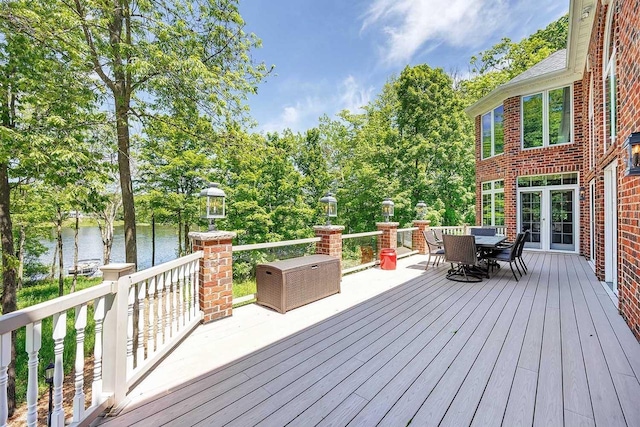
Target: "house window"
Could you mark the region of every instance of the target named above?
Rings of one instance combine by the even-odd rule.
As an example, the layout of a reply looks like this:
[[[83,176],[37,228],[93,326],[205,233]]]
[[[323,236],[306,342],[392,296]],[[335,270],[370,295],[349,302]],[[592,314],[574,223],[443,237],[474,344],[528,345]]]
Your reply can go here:
[[[485,159],[503,153],[504,149],[503,111],[503,107],[502,105],[483,115],[481,120],[482,148],[482,158]]]
[[[567,86],[521,97],[522,99],[522,129],[523,141],[522,145],[524,149],[536,148],[563,144],[571,142],[571,129],[572,125],[571,114],[571,87]]]
[[[482,183],[482,226],[505,226],[504,203],[504,180],[496,180]]]
[[[616,65],[616,57],[617,51],[615,45],[615,29],[614,20],[615,8],[613,4],[610,4],[607,17],[607,29],[604,47],[605,51],[603,69],[603,84],[605,136],[605,149],[614,144],[617,133],[617,88]]]
[[[591,171],[595,168],[597,147],[596,145],[595,128],[595,114],[594,91],[594,78],[592,73],[590,77],[589,96],[588,115],[589,113],[589,140],[590,144],[589,155],[589,167]]]

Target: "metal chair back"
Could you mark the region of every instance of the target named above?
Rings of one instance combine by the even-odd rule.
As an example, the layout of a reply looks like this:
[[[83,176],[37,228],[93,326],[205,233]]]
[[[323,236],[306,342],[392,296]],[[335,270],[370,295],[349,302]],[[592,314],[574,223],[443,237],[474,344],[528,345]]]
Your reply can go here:
[[[473,236],[495,236],[498,230],[494,227],[475,227],[470,229],[470,234]]]

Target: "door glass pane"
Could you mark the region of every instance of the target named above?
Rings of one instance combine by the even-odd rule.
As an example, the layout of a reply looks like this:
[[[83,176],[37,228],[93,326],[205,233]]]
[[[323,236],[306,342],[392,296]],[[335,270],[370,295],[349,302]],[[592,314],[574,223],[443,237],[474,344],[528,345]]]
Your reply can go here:
[[[575,250],[573,213],[574,207],[574,190],[554,190],[550,192],[551,198],[551,241],[550,249],[573,251]]]
[[[521,231],[524,232],[530,230],[531,232],[528,239],[525,244],[525,247],[541,249],[541,198],[541,192],[523,192],[521,195]]]

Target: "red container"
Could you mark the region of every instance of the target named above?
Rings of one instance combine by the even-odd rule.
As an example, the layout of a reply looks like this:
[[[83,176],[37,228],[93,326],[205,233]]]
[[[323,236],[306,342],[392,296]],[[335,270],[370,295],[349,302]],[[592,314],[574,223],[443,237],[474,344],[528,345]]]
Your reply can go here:
[[[384,270],[396,270],[396,265],[397,257],[395,249],[382,249],[380,252],[380,268]]]

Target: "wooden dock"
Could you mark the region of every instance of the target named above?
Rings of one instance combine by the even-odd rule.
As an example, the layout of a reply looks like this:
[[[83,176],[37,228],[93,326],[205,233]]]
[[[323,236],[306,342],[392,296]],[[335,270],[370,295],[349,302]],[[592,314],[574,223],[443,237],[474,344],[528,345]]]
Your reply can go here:
[[[524,253],[530,272],[517,282],[508,268],[503,268],[490,279],[470,284],[447,281],[445,265],[424,271],[425,257],[415,256],[399,261],[396,272],[373,269],[343,277],[342,293],[282,315],[255,305],[234,310],[234,317],[200,327],[130,393],[130,400],[118,416],[99,419],[101,425],[254,426],[345,426],[430,426],[557,425],[640,426],[640,346],[586,261],[578,256],[532,252]]]

